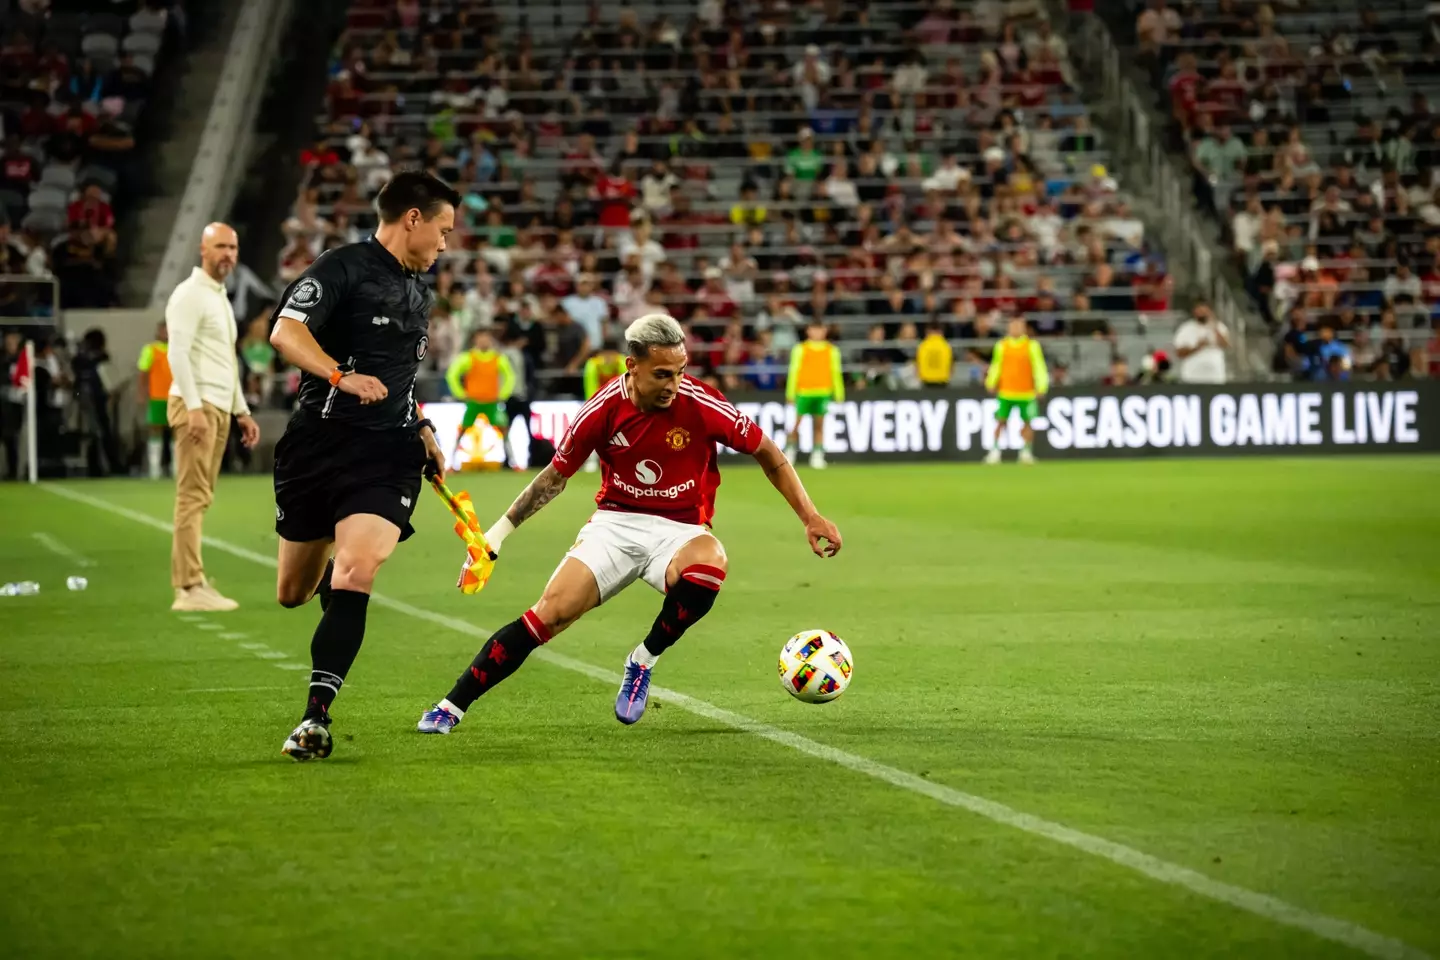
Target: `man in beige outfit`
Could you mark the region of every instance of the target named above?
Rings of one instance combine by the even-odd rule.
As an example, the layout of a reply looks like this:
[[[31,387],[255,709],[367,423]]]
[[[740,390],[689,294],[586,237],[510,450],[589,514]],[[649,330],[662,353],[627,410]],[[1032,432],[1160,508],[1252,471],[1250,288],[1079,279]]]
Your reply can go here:
[[[233,611],[239,604],[216,591],[205,578],[201,552],[203,514],[212,502],[233,415],[241,428],[244,445],[252,447],[259,441],[259,431],[243,396],[236,350],[237,326],[223,283],[239,261],[236,231],[224,223],[212,223],[203,230],[200,266],[172,292],[164,316],[169,333],[169,360],[173,377],[166,417],[174,433],[175,476],[177,482],[171,572],[175,595],[172,611]]]

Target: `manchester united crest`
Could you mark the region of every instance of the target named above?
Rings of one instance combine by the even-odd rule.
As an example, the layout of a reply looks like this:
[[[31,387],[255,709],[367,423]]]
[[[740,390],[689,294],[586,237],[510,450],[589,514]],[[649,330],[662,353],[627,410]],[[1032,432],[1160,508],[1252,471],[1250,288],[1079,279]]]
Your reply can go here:
[[[690,438],[690,433],[686,429],[679,427],[672,427],[665,435],[665,440],[667,444],[672,450],[677,451],[684,449],[688,445]]]

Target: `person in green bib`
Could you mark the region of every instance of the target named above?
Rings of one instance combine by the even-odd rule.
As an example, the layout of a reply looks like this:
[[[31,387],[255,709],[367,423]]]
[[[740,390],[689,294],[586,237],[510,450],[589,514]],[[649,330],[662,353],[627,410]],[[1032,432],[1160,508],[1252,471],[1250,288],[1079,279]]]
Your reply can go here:
[[[794,423],[787,437],[786,456],[793,463],[796,457],[801,418],[811,416],[812,444],[810,467],[823,470],[827,465],[824,452],[824,419],[831,402],[844,402],[844,386],[841,355],[838,347],[829,341],[827,328],[822,321],[813,318],[806,328],[807,339],[793,347],[786,387],[786,401],[794,407]]]
[[[506,430],[509,421],[503,405],[513,393],[515,382],[514,370],[505,354],[496,350],[492,333],[486,326],[472,331],[470,349],[458,355],[447,370],[446,381],[453,396],[464,401],[466,408],[457,439],[457,456],[460,441],[482,415],[505,437],[506,463],[512,462]]]

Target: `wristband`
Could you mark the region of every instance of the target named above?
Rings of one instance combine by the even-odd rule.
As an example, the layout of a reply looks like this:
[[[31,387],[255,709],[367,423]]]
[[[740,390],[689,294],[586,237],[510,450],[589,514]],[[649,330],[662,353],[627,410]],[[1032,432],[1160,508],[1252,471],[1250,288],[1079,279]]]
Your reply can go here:
[[[419,421],[416,426],[417,435],[427,427],[434,433],[435,429],[433,423],[430,419],[426,418]]]
[[[507,516],[502,515],[485,533],[485,538],[491,550],[498,554],[503,541],[509,534],[514,532],[515,526],[509,521]]]

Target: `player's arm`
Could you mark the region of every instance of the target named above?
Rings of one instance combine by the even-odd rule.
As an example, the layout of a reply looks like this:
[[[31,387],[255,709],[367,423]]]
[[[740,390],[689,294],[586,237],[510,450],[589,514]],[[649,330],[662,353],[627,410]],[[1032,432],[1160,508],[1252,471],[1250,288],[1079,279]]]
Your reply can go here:
[[[609,436],[604,432],[606,417],[593,413],[587,417],[583,414],[568,428],[551,461],[518,496],[504,515],[484,533],[493,555],[497,555],[505,538],[516,528],[563,492],[569,479],[596,448],[602,436]]]
[[[137,364],[137,370],[142,374],[147,374],[153,365],[154,359],[154,344],[147,344],[140,353]],[[149,377],[140,376],[136,379],[138,390],[138,394],[142,403],[149,401]]]
[[[985,379],[985,386],[988,392],[994,392],[998,385],[1001,373],[1004,342],[1000,341],[995,344],[992,355],[991,363]]]
[[[413,406],[412,416],[420,425],[418,435],[424,445],[427,462],[424,473],[427,478],[434,476],[444,481],[446,473],[446,457],[436,438],[433,427],[424,416],[420,405],[417,400]]]
[[[802,522],[812,550],[817,556],[830,557],[839,552],[843,543],[838,528],[819,513],[794,468],[771,438],[765,436],[752,454],[770,482],[781,494]]]
[[[448,368],[445,377],[451,396],[460,399],[464,399],[466,395],[464,390],[463,379],[470,367],[473,359],[471,352],[467,350],[456,356]]]
[[[342,375],[338,363],[317,342],[314,335],[330,321],[339,302],[348,292],[348,277],[343,265],[331,254],[320,257],[287,291],[281,307],[277,310],[270,342],[287,362],[322,380],[328,381],[341,391],[358,397],[363,404],[378,402],[388,396],[388,390],[378,378],[356,372]]]
[[[586,400],[590,399],[599,389],[599,366],[597,357],[592,357],[586,361],[583,374],[584,395]]]
[[[793,404],[796,398],[796,385],[801,364],[802,348],[801,344],[796,344],[792,348],[786,384],[786,401]]]
[[[1050,385],[1047,365],[1045,361],[1042,348],[1038,341],[1032,340],[1030,348],[1034,381],[1037,395],[1044,395],[1048,393]]]
[[[494,523],[485,533],[485,538],[493,557],[497,556],[504,539],[526,520],[562,493],[568,482],[568,477],[561,473],[552,461],[532,480],[511,505],[503,516]]]
[[[169,359],[173,382],[189,413],[203,411],[203,403],[196,380],[191,354],[197,333],[201,308],[191,302],[188,289],[178,287],[167,303],[165,318],[169,336]],[[192,419],[191,426],[193,433],[204,434],[203,412],[201,417]]]
[[[842,368],[842,358],[840,348],[832,343],[831,348],[832,396],[833,401],[837,403],[844,402],[845,392]]]

